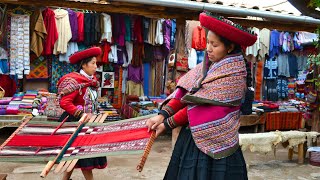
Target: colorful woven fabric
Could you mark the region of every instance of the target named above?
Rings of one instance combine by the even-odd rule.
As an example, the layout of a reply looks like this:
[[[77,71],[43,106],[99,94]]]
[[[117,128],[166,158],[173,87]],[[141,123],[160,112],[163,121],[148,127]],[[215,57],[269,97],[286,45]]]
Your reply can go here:
[[[267,132],[268,131],[279,130],[295,130],[301,128],[302,128],[301,122],[302,120],[302,113],[300,112],[269,112],[271,113],[267,113],[266,118],[266,124],[265,122]]]
[[[117,66],[117,68],[115,70],[115,76],[114,89],[113,104],[112,102],[113,107],[118,108],[116,109],[120,109],[122,105],[122,80],[123,70],[121,66]]]
[[[18,133],[12,136],[4,147],[0,149],[0,161],[34,162],[45,162],[54,159],[60,151],[66,144],[72,133],[76,130],[79,132],[74,140],[72,140],[62,157],[57,163],[60,161],[65,161],[75,159],[80,159],[104,156],[124,154],[133,154],[142,153],[146,146],[151,134],[147,132],[146,121],[150,116],[147,116],[138,118],[106,123],[107,124],[88,123],[78,129],[77,128],[79,122],[65,122],[59,129],[55,129],[61,124],[57,122],[30,121],[25,125],[20,127]]]
[[[255,89],[255,100],[262,100],[262,88],[263,78],[264,62],[262,59],[261,61],[257,62],[257,65],[255,79],[256,77],[255,82],[256,82]]]
[[[57,93],[57,89],[56,86],[59,79],[63,76],[67,74],[75,71],[79,69],[78,65],[73,65],[66,62],[60,62],[58,58],[56,56],[52,56],[50,60],[51,67],[47,68],[52,72],[48,73],[51,74],[50,81],[49,91],[53,93]]]
[[[242,54],[241,55],[228,56],[220,61],[215,63],[208,67],[208,62],[203,62],[190,71],[179,80],[177,88],[167,99],[163,104],[164,106],[171,99],[179,99],[189,104],[187,109],[189,123],[193,138],[197,146],[200,150],[214,159],[218,159],[229,156],[237,150],[239,146],[238,143],[239,139],[238,130],[240,126],[239,117],[240,119],[240,104],[244,94],[245,86],[246,69]]]
[[[46,59],[42,56],[41,56],[38,58],[35,57],[35,55],[32,55],[31,59],[30,68],[31,69],[29,75],[28,75],[25,77],[29,80],[38,79],[48,79],[49,75],[48,74],[48,66],[47,59]]]

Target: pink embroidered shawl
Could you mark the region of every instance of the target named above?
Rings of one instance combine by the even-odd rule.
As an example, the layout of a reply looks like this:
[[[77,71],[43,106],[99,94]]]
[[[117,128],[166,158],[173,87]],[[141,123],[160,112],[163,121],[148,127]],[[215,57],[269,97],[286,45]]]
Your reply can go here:
[[[241,100],[244,95],[246,83],[246,69],[242,54],[237,54],[235,55],[226,57],[220,61],[209,66],[205,63],[201,63],[191,70],[179,80],[176,90],[168,97],[164,104],[165,104],[172,98],[180,99],[184,102],[188,103],[188,119],[193,138],[197,146],[200,150],[213,158],[218,159],[229,156],[235,152],[239,146],[238,143],[238,130],[240,126],[239,118],[240,116],[240,108]]]

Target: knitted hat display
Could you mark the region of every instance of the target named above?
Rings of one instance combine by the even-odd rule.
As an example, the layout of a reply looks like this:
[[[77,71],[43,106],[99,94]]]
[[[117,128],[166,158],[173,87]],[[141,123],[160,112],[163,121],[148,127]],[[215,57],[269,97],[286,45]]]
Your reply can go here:
[[[97,47],[93,47],[82,51],[79,51],[69,57],[69,60],[71,64],[76,64],[80,62],[81,62],[81,60],[91,57],[95,57],[101,55],[102,51],[101,48]]]
[[[242,26],[222,17],[223,16],[215,16],[212,14],[208,12],[204,12],[199,15],[199,20],[202,26],[212,31],[218,35],[223,37],[239,45],[248,47],[249,46],[253,45],[256,41],[257,40],[257,36],[252,34],[243,28]]]

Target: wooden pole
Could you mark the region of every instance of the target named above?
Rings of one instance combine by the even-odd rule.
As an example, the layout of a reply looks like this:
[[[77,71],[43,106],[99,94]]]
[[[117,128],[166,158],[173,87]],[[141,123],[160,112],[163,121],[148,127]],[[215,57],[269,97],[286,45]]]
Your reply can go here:
[[[143,169],[144,165],[151,150],[151,149],[156,137],[155,138],[156,132],[157,131],[152,131],[151,137],[150,138],[147,144],[143,154],[141,158],[140,162],[137,166],[137,169],[140,173]]]
[[[87,119],[88,115],[86,114],[84,114],[79,121],[79,125],[77,127],[75,131],[70,137],[63,148],[61,149],[60,153],[56,156],[54,160],[48,162],[47,164],[39,176],[43,178],[47,176],[47,175],[50,171],[56,162],[60,159],[71,144],[76,136],[77,136],[80,130],[81,130],[85,123]]]

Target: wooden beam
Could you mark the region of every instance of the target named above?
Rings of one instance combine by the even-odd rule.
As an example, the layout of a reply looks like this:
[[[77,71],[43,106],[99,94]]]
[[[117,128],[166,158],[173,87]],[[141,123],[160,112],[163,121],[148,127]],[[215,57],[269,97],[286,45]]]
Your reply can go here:
[[[57,0],[2,0],[1,3],[5,3],[17,5],[39,7],[43,7],[47,6],[52,7],[65,7],[79,9],[86,9],[99,12],[112,13],[122,13],[126,14],[139,15],[152,18],[184,19],[189,20],[198,20],[199,11],[190,10],[186,9],[169,7],[159,6],[146,5],[134,3],[115,2],[113,1],[107,3],[109,4],[91,3]],[[314,32],[317,26],[313,25],[308,25],[301,23],[280,22],[270,21],[265,20],[265,21],[252,20],[244,19],[247,17],[241,17],[234,15],[220,14],[221,15],[227,17],[231,17],[229,19],[244,26],[262,28],[275,29],[287,31],[303,31]]]

